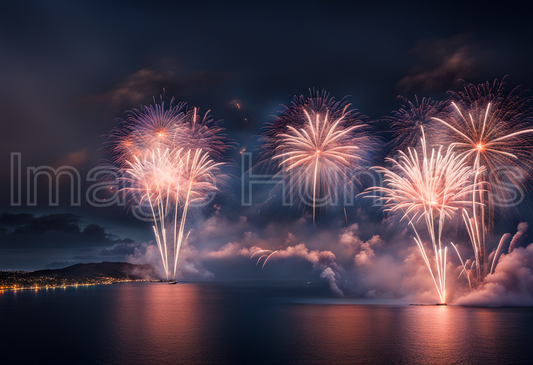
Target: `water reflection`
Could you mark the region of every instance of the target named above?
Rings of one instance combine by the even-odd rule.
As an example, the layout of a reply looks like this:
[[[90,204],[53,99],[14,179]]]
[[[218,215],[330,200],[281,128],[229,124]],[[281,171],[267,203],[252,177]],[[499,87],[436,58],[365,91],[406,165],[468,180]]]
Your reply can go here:
[[[533,333],[530,327],[533,316],[533,310],[524,308],[510,308],[496,309],[431,306],[384,306],[346,305],[314,306],[304,305],[288,315],[294,318],[294,332],[292,336],[287,336],[287,341],[296,346],[303,346],[303,350],[296,357],[306,363],[354,363],[471,364],[482,363],[487,364],[530,363],[533,358],[533,351],[526,343]],[[506,333],[513,334],[510,338]]]
[[[202,298],[199,286],[184,284],[173,286],[163,283],[151,283],[144,286],[140,293],[138,285],[120,285],[117,289],[117,305],[113,307],[115,323],[111,328],[114,332],[111,336],[118,340],[109,355],[118,362],[122,359],[149,359],[155,356],[159,361],[171,363],[178,358],[180,362],[189,363],[202,362],[205,358],[206,349],[210,348],[209,339],[210,335],[209,328],[206,324],[216,322],[205,309],[206,304],[209,304],[210,298]]]
[[[498,309],[426,306],[409,306],[313,304],[301,298],[316,295],[330,295],[303,287],[249,284],[193,284],[134,283],[55,291],[4,292],[0,298],[0,350],[3,363],[114,364],[281,364],[287,363],[306,364],[399,364],[476,364],[533,363],[533,308],[502,308]],[[299,304],[294,301],[295,296],[300,298]]]

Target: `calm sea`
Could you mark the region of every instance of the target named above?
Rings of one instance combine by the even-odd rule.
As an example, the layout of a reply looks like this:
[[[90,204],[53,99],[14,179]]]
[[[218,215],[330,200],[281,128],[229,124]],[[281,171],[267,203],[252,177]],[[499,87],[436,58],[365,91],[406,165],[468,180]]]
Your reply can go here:
[[[479,308],[423,306],[354,304],[350,301],[333,299],[324,285],[307,285],[303,283],[180,283],[176,285],[161,283],[136,283],[48,290],[9,292],[0,294],[0,364],[533,364],[533,308]]]

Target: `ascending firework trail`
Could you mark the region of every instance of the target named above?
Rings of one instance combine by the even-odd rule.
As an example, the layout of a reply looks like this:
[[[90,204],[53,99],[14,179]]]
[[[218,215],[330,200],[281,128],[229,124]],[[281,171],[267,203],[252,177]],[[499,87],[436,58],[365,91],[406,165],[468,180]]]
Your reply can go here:
[[[386,211],[401,214],[400,220],[406,219],[415,234],[414,238],[432,278],[438,293],[441,303],[445,303],[446,297],[446,262],[447,248],[442,246],[442,235],[446,218],[450,219],[464,207],[468,207],[473,204],[470,198],[472,191],[477,192],[479,184],[471,184],[471,178],[478,172],[466,163],[464,157],[453,152],[453,146],[448,148],[444,154],[441,147],[437,150],[433,149],[429,154],[424,134],[422,130],[421,155],[413,148],[409,148],[407,153],[400,151],[398,160],[386,159],[393,164],[392,168],[375,167],[373,168],[383,174],[385,186],[370,187],[367,191],[376,194],[368,197],[376,198],[384,203]],[[430,259],[416,224],[423,219],[433,247],[434,261]]]
[[[219,162],[226,148],[221,130],[208,113],[203,117],[199,116],[196,108],[187,111],[185,102],[165,109],[163,101],[160,105],[143,106],[140,110],[132,110],[121,124],[111,132],[110,145],[112,160],[120,169],[119,175],[124,182],[122,192],[130,196],[130,204],[138,208],[148,207],[154,223],[153,227],[167,281],[172,271],[175,280],[180,248],[187,237],[184,233],[187,216],[190,207],[202,206],[211,201],[211,193],[218,191],[218,185],[223,177],[220,170],[222,162]],[[169,261],[169,253],[171,249],[175,259]],[[168,263],[174,264],[172,270]]]

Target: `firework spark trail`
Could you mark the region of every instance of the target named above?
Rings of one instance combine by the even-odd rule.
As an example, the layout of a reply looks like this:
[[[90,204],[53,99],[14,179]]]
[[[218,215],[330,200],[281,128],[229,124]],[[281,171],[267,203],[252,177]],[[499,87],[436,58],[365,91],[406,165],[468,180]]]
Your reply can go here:
[[[455,244],[454,245],[452,241],[451,244],[455,250],[460,260],[463,269],[460,273],[458,277],[459,278],[462,274],[464,271],[467,278],[469,285],[470,289],[472,289],[472,288],[469,271],[467,270],[464,262]]]
[[[153,228],[165,271],[168,279],[168,256],[165,221],[165,217],[168,213],[172,202],[169,198],[173,188],[173,181],[176,181],[180,174],[181,170],[181,149],[171,153],[168,149],[163,152],[159,150],[155,150],[140,157],[134,156],[133,162],[127,161],[128,167],[124,168],[125,175],[129,183],[126,189],[128,193],[136,197],[140,197],[138,204],[142,205],[145,200],[149,203],[150,208],[154,222]]]
[[[126,120],[111,132],[110,141],[110,150],[113,162],[122,170],[125,182],[123,192],[132,196],[131,203],[141,207],[147,201],[154,223],[153,228],[167,280],[170,272],[168,252],[171,246],[174,252],[174,260],[173,277],[175,281],[179,251],[184,240],[184,230],[188,212],[191,205],[200,206],[210,201],[209,194],[218,191],[217,185],[224,176],[220,170],[221,162],[216,163],[214,159],[220,159],[226,150],[222,130],[208,113],[199,118],[197,108],[187,110],[185,102],[172,106],[173,99],[168,109],[164,108],[164,101],[159,105],[144,106],[139,110],[130,111]],[[172,227],[172,246],[168,241],[168,226]],[[181,217],[178,227],[178,216],[181,211]]]
[[[257,253],[258,254],[266,252],[273,252],[270,250],[258,250],[254,252],[250,257],[250,259],[254,257]]]
[[[184,118],[180,120],[179,128],[174,135],[173,143],[186,151],[189,150],[195,150],[199,148],[206,152],[214,159],[218,161],[223,159],[224,152],[229,148],[225,142],[226,136],[213,118],[208,110],[202,117],[199,113],[199,108],[193,107],[185,113]]]
[[[258,265],[262,258],[266,258],[263,263],[262,268],[263,269],[266,264],[266,263],[270,258],[273,255],[279,251],[275,250],[277,251],[267,250],[257,250],[259,251],[255,251],[251,256],[250,259],[254,257],[256,254],[260,254],[260,255],[256,264],[256,266]]]
[[[504,83],[496,80],[492,85],[488,83],[479,85],[465,84],[463,92],[451,93],[452,100],[450,110],[441,117],[432,117],[435,123],[448,127],[447,142],[453,143],[457,152],[465,154],[467,161],[476,169],[475,182],[481,182],[485,187],[473,195],[472,217],[464,217],[467,226],[476,258],[477,280],[481,281],[486,273],[485,267],[487,263],[486,246],[486,236],[492,225],[494,210],[494,198],[488,196],[490,187],[500,201],[506,201],[505,196],[508,188],[499,184],[488,185],[489,180],[487,174],[499,174],[515,186],[523,186],[523,179],[528,177],[533,165],[530,157],[533,150],[533,128],[531,97],[523,97],[521,90],[516,88],[508,94],[503,93]],[[481,165],[486,167],[485,171],[480,170]]]
[[[415,240],[436,287],[441,302],[445,303],[446,265],[447,248],[442,246],[442,235],[446,218],[452,219],[460,208],[471,205],[470,194],[479,189],[479,184],[471,184],[471,179],[476,172],[472,167],[465,164],[465,158],[453,152],[453,146],[449,147],[443,155],[441,146],[438,150],[434,149],[428,154],[425,136],[422,130],[421,147],[422,159],[414,148],[409,148],[407,154],[400,151],[398,161],[390,158],[386,159],[393,164],[393,168],[374,167],[374,169],[383,174],[385,186],[375,186],[367,189],[368,192],[376,192],[383,195],[368,196],[384,203],[385,211],[401,213],[401,220],[407,219],[415,234]],[[434,271],[416,225],[423,218],[425,222],[427,230],[431,240],[434,256]]]
[[[262,266],[262,270],[263,269],[267,262],[272,256],[273,255],[279,251],[276,251],[278,250],[274,251],[270,254],[267,257],[264,262]]]
[[[223,163],[217,163],[212,160],[207,152],[204,152],[200,149],[193,151],[188,150],[181,167],[182,171],[179,178],[183,180],[179,185],[187,188],[182,191],[183,208],[180,225],[178,238],[175,242],[174,278],[175,280],[179,252],[182,244],[185,224],[189,207],[191,203],[201,204],[205,201],[209,199],[208,194],[217,191],[216,176],[220,176],[220,167]],[[180,196],[178,196],[176,201],[181,201]]]
[[[353,177],[349,174],[365,161],[370,148],[370,138],[368,132],[368,127],[364,122],[365,118],[352,110],[347,110],[350,105],[345,99],[337,101],[324,92],[315,95],[308,98],[301,96],[294,99],[291,106],[287,108],[264,130],[265,154],[274,165],[282,171],[277,175],[284,173],[283,180],[288,184],[290,192],[298,191],[303,200],[302,188],[306,195],[310,195],[313,212],[313,223],[315,222],[317,205],[322,206],[337,196],[337,188],[343,183],[350,183]]]
[[[498,254],[502,245],[502,243],[506,241],[509,237],[510,239],[510,234],[506,233],[508,234],[504,234],[500,240],[500,241],[495,252],[495,254],[492,261],[491,268],[489,273],[492,274],[494,269],[495,263],[499,262],[498,261]]]

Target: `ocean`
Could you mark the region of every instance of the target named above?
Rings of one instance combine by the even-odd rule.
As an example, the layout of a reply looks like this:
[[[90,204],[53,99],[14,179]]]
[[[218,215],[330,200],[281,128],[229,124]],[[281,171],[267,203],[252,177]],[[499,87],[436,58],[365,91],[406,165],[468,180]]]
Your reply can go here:
[[[242,282],[179,283],[173,286],[163,283],[135,283],[0,293],[0,364],[533,364],[533,308],[479,308],[452,306],[414,306],[389,302],[372,302],[332,297],[326,285],[301,282]]]

